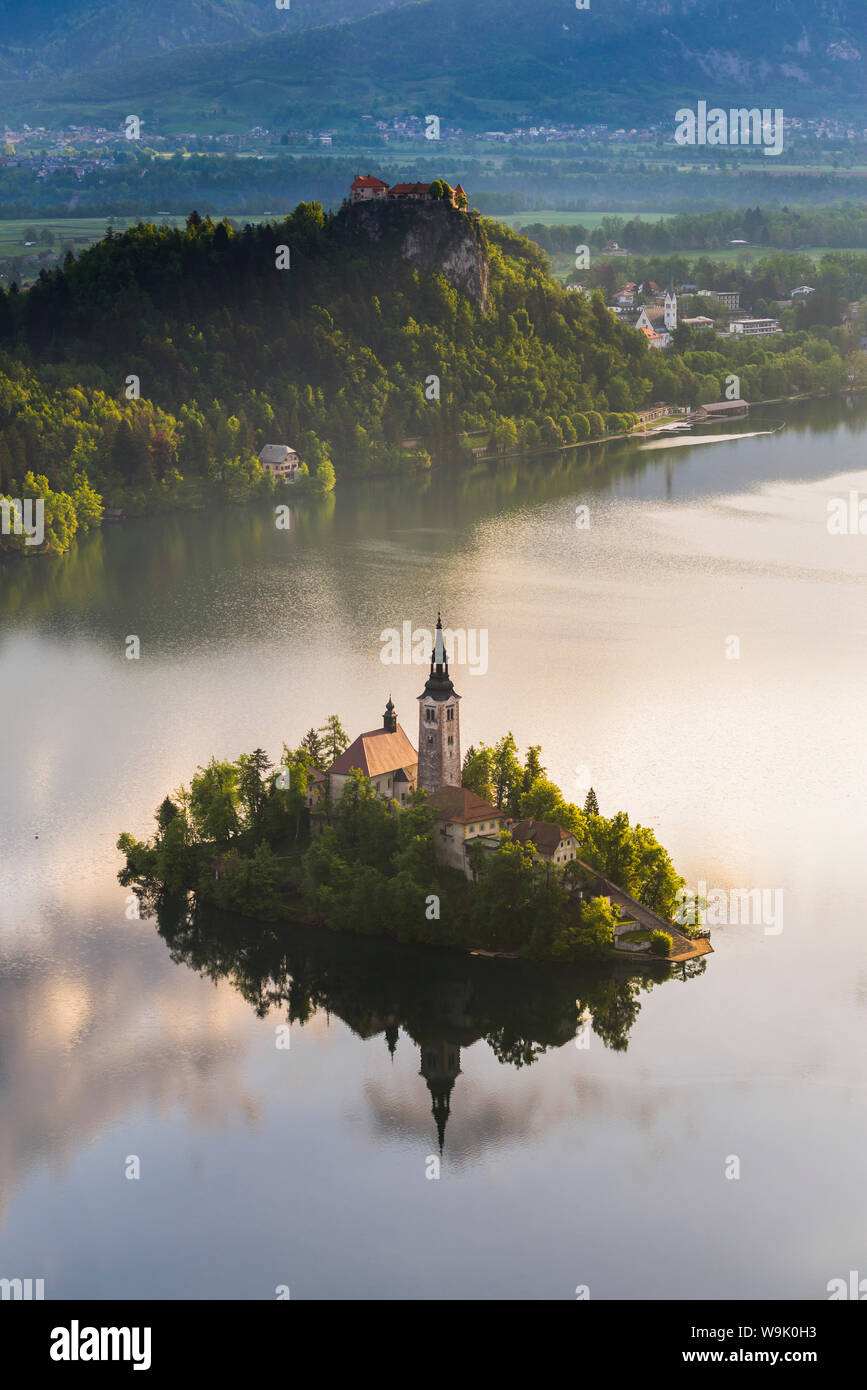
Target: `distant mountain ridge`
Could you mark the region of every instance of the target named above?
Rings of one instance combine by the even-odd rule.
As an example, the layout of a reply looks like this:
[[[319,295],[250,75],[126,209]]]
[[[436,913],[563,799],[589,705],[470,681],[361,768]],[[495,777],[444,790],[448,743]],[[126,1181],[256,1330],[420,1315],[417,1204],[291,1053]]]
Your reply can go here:
[[[271,0],[146,0],[25,0],[0,0],[0,70],[24,76],[47,73],[68,74],[104,68],[192,46],[238,42],[281,32],[293,33],[312,27],[352,21],[378,10],[386,10],[402,0],[291,0],[287,8],[280,8]]]
[[[495,128],[521,122],[668,124],[679,106],[700,100],[780,107],[793,114],[862,113],[867,57],[867,3],[863,0],[695,0],[595,0],[591,10],[579,11],[556,0],[418,0],[375,14],[369,0],[320,0],[316,16],[338,15],[352,21],[290,32],[279,11],[243,0],[158,0],[140,10],[133,0],[89,6],[73,0],[73,10],[112,17],[101,66],[77,71],[48,86],[2,81],[2,62],[15,58],[9,46],[0,50],[0,93],[13,111],[25,103],[33,119],[56,124],[71,112],[95,118],[149,108],[164,126],[198,117],[207,109],[272,128],[357,127],[362,115],[439,114],[445,122],[465,128]],[[183,30],[185,15],[199,15],[202,23],[186,32],[194,38],[207,26],[213,40],[152,51],[163,12]],[[136,56],[127,58],[115,34],[150,25],[150,48],[128,41]],[[63,36],[65,20],[57,18],[52,33]],[[0,0],[0,18],[11,3]]]

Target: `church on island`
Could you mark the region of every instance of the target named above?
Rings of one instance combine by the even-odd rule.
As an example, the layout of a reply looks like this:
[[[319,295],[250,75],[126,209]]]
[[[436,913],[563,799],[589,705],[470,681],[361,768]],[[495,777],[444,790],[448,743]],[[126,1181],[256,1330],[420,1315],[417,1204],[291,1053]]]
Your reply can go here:
[[[415,790],[425,791],[436,823],[435,850],[438,862],[473,877],[467,854],[470,845],[480,840],[489,851],[497,849],[502,828],[533,847],[539,857],[561,867],[577,856],[578,842],[566,827],[530,820],[514,821],[461,784],[460,699],[450,676],[442,622],[438,614],[429,674],[418,700],[418,748],[417,752],[399,721],[390,696],[386,705],[381,728],[359,735],[325,772],[310,773],[308,796],[312,833],[318,833],[327,822],[329,809],[338,802],[352,769],[362,772],[379,796],[404,807]]]

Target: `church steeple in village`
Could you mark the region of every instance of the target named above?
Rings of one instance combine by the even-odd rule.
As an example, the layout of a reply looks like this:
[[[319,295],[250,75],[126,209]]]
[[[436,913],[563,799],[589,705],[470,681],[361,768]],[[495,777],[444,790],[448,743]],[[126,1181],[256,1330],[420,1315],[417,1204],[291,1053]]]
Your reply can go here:
[[[385,731],[393,733],[397,731],[397,714],[390,694],[383,717],[383,727]]]
[[[438,614],[429,675],[419,698],[418,786],[431,795],[444,786],[461,787],[461,771],[459,717],[459,696],[456,692],[448,671],[448,655],[441,618]]]
[[[673,333],[677,327],[677,297],[673,280],[673,275],[670,275],[669,286],[665,294],[664,307],[664,322],[665,328],[669,333]]]

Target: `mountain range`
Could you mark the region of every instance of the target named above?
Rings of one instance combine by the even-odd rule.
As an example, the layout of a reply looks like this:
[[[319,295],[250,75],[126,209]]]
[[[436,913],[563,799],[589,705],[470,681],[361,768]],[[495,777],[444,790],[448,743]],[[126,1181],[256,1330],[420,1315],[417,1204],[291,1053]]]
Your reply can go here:
[[[579,10],[568,0],[394,0],[292,0],[288,10],[254,0],[100,0],[0,0],[0,100],[11,116],[48,126],[89,119],[118,125],[130,111],[149,117],[152,130],[211,128],[228,120],[275,129],[361,129],[361,117],[437,113],[444,123],[467,130],[506,127],[517,122],[672,124],[676,108],[699,101],[782,107],[790,115],[855,115],[863,112],[867,55],[867,2],[858,0],[591,0],[591,9]]]

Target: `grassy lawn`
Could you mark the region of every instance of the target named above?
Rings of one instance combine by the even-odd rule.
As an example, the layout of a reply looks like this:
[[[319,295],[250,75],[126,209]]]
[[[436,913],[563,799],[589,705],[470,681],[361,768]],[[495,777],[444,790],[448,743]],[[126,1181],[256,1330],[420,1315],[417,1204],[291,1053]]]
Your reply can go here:
[[[644,942],[649,942],[651,933],[646,929],[638,929],[622,934],[619,939],[631,942],[639,943]]]

